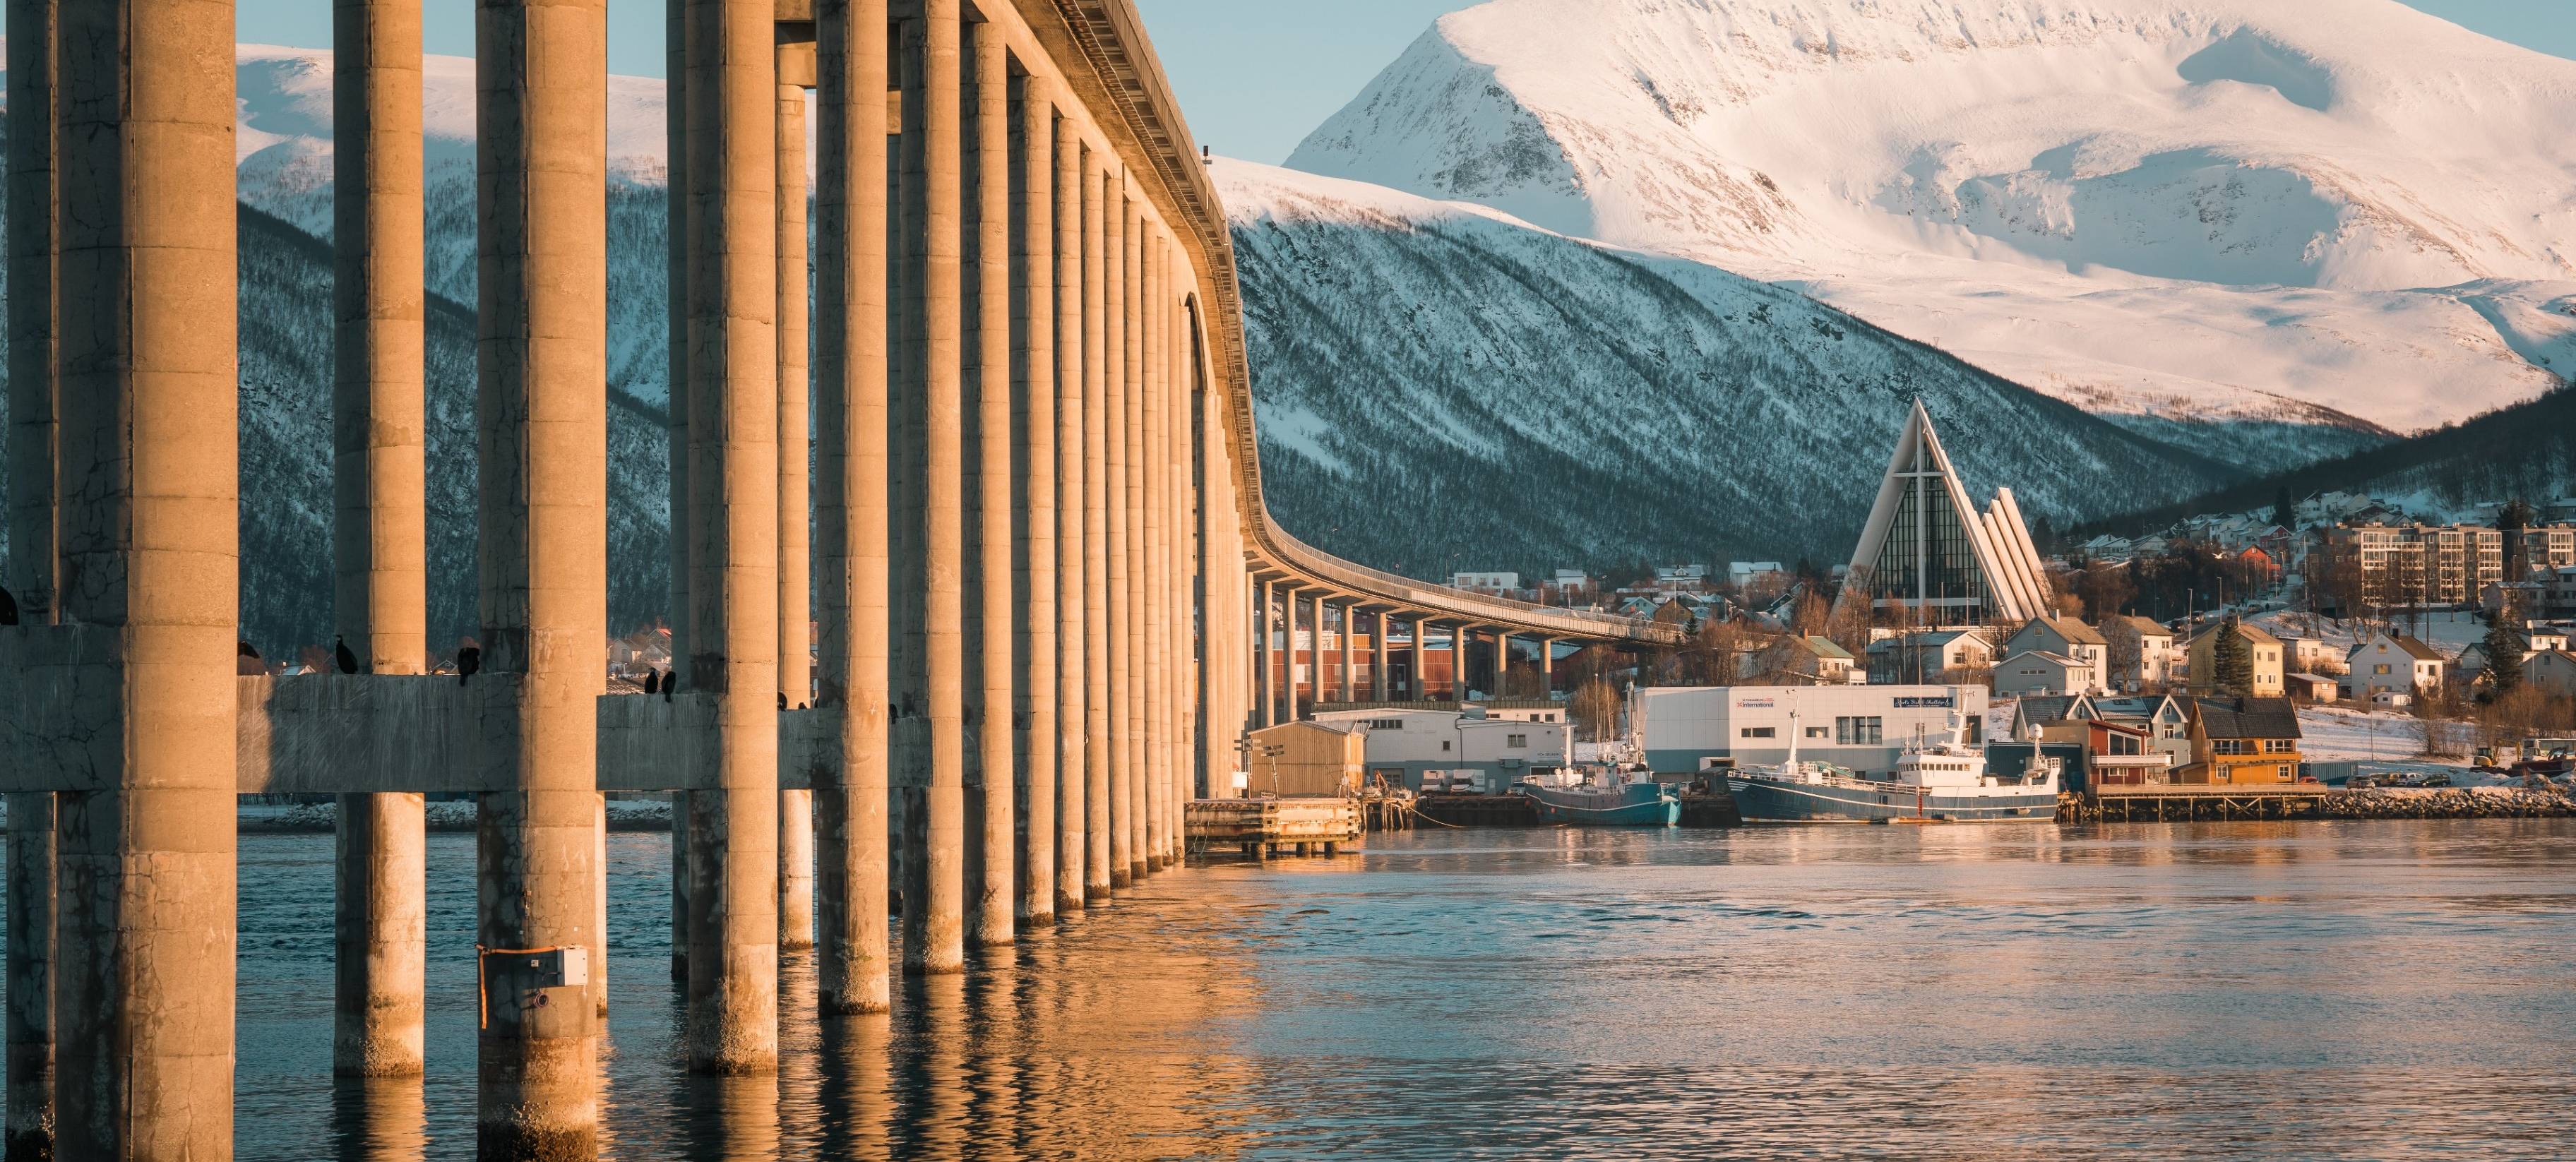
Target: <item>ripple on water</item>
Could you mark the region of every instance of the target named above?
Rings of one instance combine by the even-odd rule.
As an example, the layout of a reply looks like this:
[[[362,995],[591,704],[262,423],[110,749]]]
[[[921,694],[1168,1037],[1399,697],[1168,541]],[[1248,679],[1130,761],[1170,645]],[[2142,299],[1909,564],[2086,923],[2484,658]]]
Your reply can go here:
[[[1378,838],[1366,854],[1191,869],[989,958],[969,977],[903,982],[892,1015],[817,1020],[810,959],[782,964],[782,1072],[772,1079],[692,1079],[681,1068],[678,1006],[668,974],[665,837],[611,837],[613,1040],[604,1060],[604,1155],[618,1159],[1840,1157],[1929,1159],[2563,1157],[2564,1078],[2576,1074],[2575,824],[2495,820],[2472,824],[1768,829],[1731,832],[1449,832]],[[330,837],[243,837],[237,1146],[242,1158],[464,1159],[472,1155],[472,837],[430,838],[430,1077],[415,1088],[330,1083]]]

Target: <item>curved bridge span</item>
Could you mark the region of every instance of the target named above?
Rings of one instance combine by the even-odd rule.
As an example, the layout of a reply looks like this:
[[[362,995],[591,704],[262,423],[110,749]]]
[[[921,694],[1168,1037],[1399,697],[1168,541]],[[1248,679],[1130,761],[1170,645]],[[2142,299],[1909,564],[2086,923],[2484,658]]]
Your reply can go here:
[[[1545,670],[1557,644],[1670,645],[1677,629],[1433,587],[1337,560],[1276,528],[1263,505],[1234,266],[1224,215],[1130,0],[669,0],[671,649],[667,660],[612,656],[607,617],[607,0],[478,0],[476,23],[478,633],[452,650],[425,634],[425,550],[421,0],[340,0],[334,5],[333,666],[283,672],[237,642],[242,581],[232,2],[215,0],[8,0],[8,555],[0,620],[0,792],[7,792],[7,1145],[11,1157],[226,1159],[232,1151],[238,794],[328,795],[339,812],[334,1064],[346,1076],[417,1077],[424,1043],[424,795],[469,795],[477,803],[477,1152],[489,1160],[596,1156],[598,1059],[608,1013],[605,794],[668,794],[674,814],[670,964],[686,984],[685,1067],[726,1076],[778,1070],[778,950],[811,947],[824,1011],[885,1010],[896,975],[968,972],[968,946],[1005,944],[1182,863],[1183,803],[1229,792],[1246,731],[1292,711],[1298,607],[1316,637],[1340,613],[1337,684],[1313,651],[1316,691],[1354,702],[1431,694],[1430,630],[1448,634],[1452,699],[1466,683],[1465,643],[1487,635],[1498,689],[1521,637]],[[1410,666],[1396,668],[1391,630],[1409,621]],[[1365,698],[1354,642],[1369,637]]]

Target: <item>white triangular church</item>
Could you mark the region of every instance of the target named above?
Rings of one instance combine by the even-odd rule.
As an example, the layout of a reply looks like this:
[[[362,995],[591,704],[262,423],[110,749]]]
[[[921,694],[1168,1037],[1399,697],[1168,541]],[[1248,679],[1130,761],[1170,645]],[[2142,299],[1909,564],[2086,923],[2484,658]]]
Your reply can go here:
[[[1912,609],[1929,624],[1962,624],[1997,620],[2016,621],[2053,612],[2047,573],[2009,488],[1999,488],[1982,514],[1970,502],[1919,398],[1914,403],[1850,565],[1845,600],[1865,592],[1873,609]]]

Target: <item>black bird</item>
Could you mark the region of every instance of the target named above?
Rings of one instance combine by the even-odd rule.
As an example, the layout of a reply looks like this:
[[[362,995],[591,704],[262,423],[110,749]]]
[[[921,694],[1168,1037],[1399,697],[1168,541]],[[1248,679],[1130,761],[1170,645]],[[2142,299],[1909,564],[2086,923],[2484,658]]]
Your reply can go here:
[[[673,694],[677,687],[676,675],[674,670],[664,670],[661,685],[661,692],[666,703],[671,702]]]
[[[4,588],[0,588],[0,626],[15,626],[20,624],[20,613],[13,595]]]
[[[649,670],[643,684],[643,691],[648,695],[658,693],[659,683],[659,672],[655,670]]]
[[[358,661],[352,650],[346,645],[344,638],[335,636],[335,658],[338,669],[343,674],[356,674],[360,672]]]
[[[788,709],[787,700],[783,691],[778,693],[777,700],[778,710],[785,711]]]
[[[480,670],[481,652],[478,646],[464,646],[458,652],[456,661],[460,685]]]

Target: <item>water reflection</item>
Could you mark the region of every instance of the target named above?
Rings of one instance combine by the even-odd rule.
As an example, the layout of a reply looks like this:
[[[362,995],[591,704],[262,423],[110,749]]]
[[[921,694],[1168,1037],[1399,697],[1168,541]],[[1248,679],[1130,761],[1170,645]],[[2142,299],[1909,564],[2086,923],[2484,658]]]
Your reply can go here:
[[[781,963],[782,1070],[767,1078],[694,1078],[685,1073],[678,992],[667,978],[667,848],[661,835],[610,839],[612,1046],[603,1054],[602,1157],[753,1162],[860,1159],[1777,1156],[1792,1153],[1959,1159],[2167,1154],[2363,1159],[2448,1151],[2488,1158],[2558,1157],[2564,1080],[2576,1066],[2576,823],[2498,822],[1766,829],[1728,833],[1455,831],[1378,839],[1365,854],[1192,869],[1010,948],[981,951],[970,975],[902,981],[892,1014],[817,1018],[811,957]],[[243,837],[238,1156],[418,1162],[472,1157],[471,836],[431,837],[429,1075],[413,1083],[330,1080],[329,836]]]

